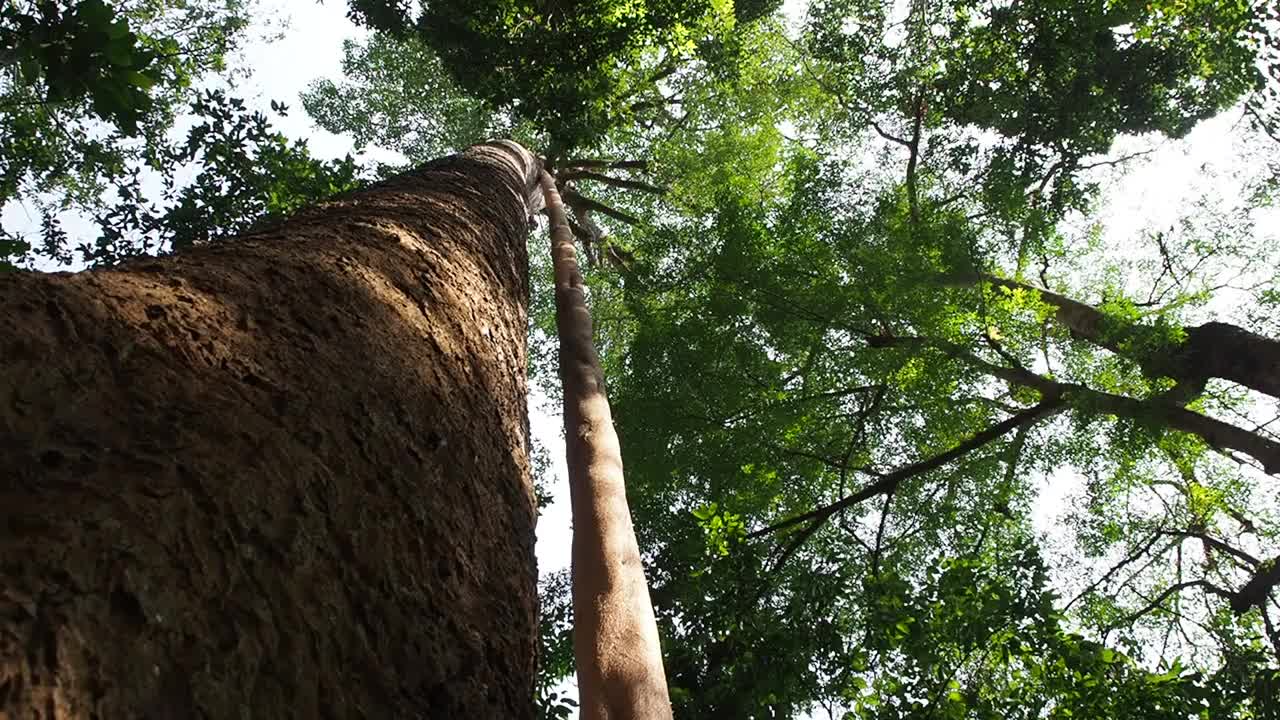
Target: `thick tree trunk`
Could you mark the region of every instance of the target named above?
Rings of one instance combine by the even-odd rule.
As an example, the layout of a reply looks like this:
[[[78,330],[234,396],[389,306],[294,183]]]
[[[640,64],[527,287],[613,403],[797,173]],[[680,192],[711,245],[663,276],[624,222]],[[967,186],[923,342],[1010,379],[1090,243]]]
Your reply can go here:
[[[541,177],[550,221],[555,279],[556,322],[560,344],[560,370],[563,384],[567,463],[574,528],[572,543],[572,590],[574,609],[574,650],[583,719],[588,720],[664,720],[672,717],[655,618],[626,496],[620,447],[613,424],[575,252],[573,237],[560,196],[550,174]]]
[[[526,373],[527,215],[540,167],[522,147],[504,143],[479,147],[303,214],[279,227],[221,245],[77,275],[14,274],[0,277],[0,710],[6,718],[527,718],[532,716],[536,598],[532,500],[527,467]]]

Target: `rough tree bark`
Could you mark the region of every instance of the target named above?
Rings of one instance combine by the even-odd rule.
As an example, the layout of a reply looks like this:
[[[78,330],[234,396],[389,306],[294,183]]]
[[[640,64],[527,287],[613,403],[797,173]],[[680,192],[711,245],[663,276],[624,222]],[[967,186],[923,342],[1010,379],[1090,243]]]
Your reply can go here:
[[[657,628],[626,496],[620,448],[612,420],[574,248],[573,235],[559,193],[550,174],[543,173],[542,182],[550,222],[555,280],[556,315],[563,387],[567,461],[574,526],[571,554],[575,657],[582,715],[585,720],[664,720],[672,717]]]
[[[531,718],[536,628],[535,514],[527,466],[526,368],[527,224],[541,169],[538,161],[518,145],[484,145],[302,214],[277,228],[162,259],[142,259],[115,269],[68,275],[12,274],[0,280],[0,718],[277,718]]]

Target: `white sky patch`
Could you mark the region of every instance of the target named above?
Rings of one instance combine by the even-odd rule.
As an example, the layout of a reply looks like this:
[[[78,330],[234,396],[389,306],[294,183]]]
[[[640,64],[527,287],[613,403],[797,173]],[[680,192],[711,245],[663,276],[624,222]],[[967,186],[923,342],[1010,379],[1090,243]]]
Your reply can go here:
[[[549,489],[553,499],[552,504],[543,510],[538,520],[536,551],[539,573],[544,576],[570,566],[571,519],[565,445],[560,404],[545,396],[532,382],[528,403],[531,435],[550,452],[552,460],[552,478]]]

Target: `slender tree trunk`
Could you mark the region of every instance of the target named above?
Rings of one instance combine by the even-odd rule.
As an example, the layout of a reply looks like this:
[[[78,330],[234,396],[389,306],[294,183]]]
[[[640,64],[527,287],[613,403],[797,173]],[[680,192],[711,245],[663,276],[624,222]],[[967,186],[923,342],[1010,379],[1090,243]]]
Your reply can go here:
[[[0,718],[531,718],[536,603],[533,502],[528,479],[526,393],[527,216],[541,167],[522,147],[505,143],[482,146],[305,213],[276,228],[220,245],[76,275],[10,274],[0,281]]]
[[[592,334],[592,322],[586,303],[571,231],[561,199],[551,175],[543,173],[542,185],[550,218],[566,436],[566,444],[574,528],[572,546],[575,656],[582,713],[584,720],[656,720],[672,717],[656,624],[626,496],[621,456]]]

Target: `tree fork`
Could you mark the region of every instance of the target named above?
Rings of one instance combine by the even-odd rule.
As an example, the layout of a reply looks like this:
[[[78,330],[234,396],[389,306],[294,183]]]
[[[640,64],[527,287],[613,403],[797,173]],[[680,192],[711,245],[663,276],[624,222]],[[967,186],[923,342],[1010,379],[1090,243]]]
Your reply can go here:
[[[1163,341],[1163,331],[1153,327],[1115,321],[1095,307],[1048,290],[984,273],[959,273],[940,277],[942,285],[967,286],[984,282],[996,287],[1037,293],[1043,301],[1054,307],[1056,319],[1078,337],[1135,362],[1153,379],[1168,375],[1186,386],[1186,401],[1203,392],[1205,381],[1212,377],[1226,379],[1270,396],[1280,398],[1280,342],[1231,324],[1213,321],[1201,325],[1184,327],[1185,338],[1180,342],[1170,344]]]
[[[563,385],[567,461],[574,526],[572,545],[572,590],[574,610],[574,648],[582,714],[584,720],[664,720],[672,717],[655,618],[627,501],[620,448],[606,395],[603,375],[593,340],[592,323],[576,258],[572,232],[560,195],[550,174],[543,173],[542,184],[549,220],[555,279],[556,320],[560,346],[560,369]]]
[[[526,399],[527,221],[539,201],[539,162],[515,143],[482,145],[308,211],[271,230],[165,257],[75,275],[15,273],[0,277],[0,392],[0,717],[114,718],[277,717],[532,717],[536,623],[535,510],[528,476]]]

